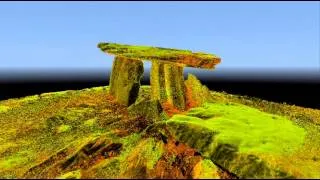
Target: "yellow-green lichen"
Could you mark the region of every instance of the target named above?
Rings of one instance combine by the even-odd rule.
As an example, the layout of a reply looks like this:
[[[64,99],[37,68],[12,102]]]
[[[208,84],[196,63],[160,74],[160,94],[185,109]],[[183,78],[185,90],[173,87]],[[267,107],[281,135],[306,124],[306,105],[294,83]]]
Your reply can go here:
[[[0,105],[0,113],[2,113],[7,111],[11,108],[10,107],[2,105]]]
[[[93,119],[86,120],[84,123],[84,125],[90,127],[94,126],[97,120],[97,118],[91,118]]]
[[[72,127],[69,125],[60,125],[57,129],[57,133],[61,133],[70,131]]]
[[[236,172],[241,177],[267,177],[287,177],[291,176],[275,169],[270,170],[266,163],[274,164],[266,158],[264,158],[264,154],[271,154],[275,157],[282,156],[288,156],[296,152],[302,148],[305,138],[306,133],[304,129],[296,125],[291,121],[284,117],[272,115],[247,106],[233,103],[228,104],[222,103],[205,103],[202,107],[194,108],[189,111],[186,115],[174,115],[170,120],[166,121],[167,126],[176,138],[201,152],[205,156],[209,158],[213,161],[228,169],[232,172]],[[201,115],[204,111],[207,115]],[[239,162],[247,162],[240,165]],[[252,170],[257,171],[252,174]],[[260,168],[259,172],[256,168]]]
[[[118,56],[121,56],[133,59],[144,60],[155,60],[167,63],[175,63],[183,66],[185,65],[193,67],[209,68],[213,68],[216,64],[220,63],[220,58],[215,55],[211,54],[202,53],[200,52],[194,53],[188,50],[182,50],[167,48],[144,46],[129,45],[112,43],[99,43],[98,46],[102,51]]]
[[[61,176],[57,177],[57,179],[80,179],[81,177],[81,172],[80,170],[77,170],[73,171],[66,173]]]
[[[194,173],[193,173],[195,178],[198,179],[220,179],[220,177],[218,173],[218,169],[217,167],[211,160],[207,159],[204,159],[199,162],[198,162],[194,168]]]

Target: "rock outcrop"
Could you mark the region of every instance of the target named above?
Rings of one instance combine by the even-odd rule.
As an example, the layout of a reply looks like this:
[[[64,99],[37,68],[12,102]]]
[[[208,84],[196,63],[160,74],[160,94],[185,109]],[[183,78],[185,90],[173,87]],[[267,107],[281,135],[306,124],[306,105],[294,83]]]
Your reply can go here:
[[[161,114],[163,111],[163,110],[159,101],[157,100],[149,100],[147,101],[143,100],[143,101],[133,104],[128,108],[129,115],[132,116],[140,116],[145,118],[149,121],[152,122],[156,122],[161,120]]]

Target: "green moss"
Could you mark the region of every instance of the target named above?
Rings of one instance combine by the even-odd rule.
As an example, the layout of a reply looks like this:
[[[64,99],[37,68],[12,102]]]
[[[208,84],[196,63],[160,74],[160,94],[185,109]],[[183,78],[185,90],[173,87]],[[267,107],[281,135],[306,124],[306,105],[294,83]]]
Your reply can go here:
[[[150,75],[151,95],[151,99],[156,100],[160,100],[161,103],[165,102],[168,98],[168,96],[166,90],[165,77],[166,79],[164,69],[164,64],[157,61],[152,61],[152,63]]]
[[[130,59],[122,57],[115,57],[113,64],[112,71],[110,78],[110,94],[115,97],[118,102],[126,106],[133,104],[136,100],[139,94],[140,85],[140,81],[143,76],[143,65],[142,61],[136,60],[131,61]]]
[[[118,158],[114,158],[112,159],[108,159],[97,165],[91,169],[88,173],[90,173],[90,175],[89,176],[93,178],[107,178],[114,179],[118,178],[119,175],[121,170],[120,167],[120,162]]]
[[[146,158],[147,162],[146,163],[146,167],[149,169],[153,169],[154,165],[155,165],[162,155],[164,151],[164,149],[161,142],[154,141],[156,140],[152,138],[149,138],[139,146],[142,148],[140,149],[138,145],[138,148],[140,153],[139,156]]]
[[[73,171],[66,173],[56,179],[80,179],[81,177],[81,172],[80,170],[76,170],[74,171]]]
[[[216,58],[217,56],[212,54],[208,54],[199,52],[195,53],[189,50],[182,50],[169,48],[155,47],[148,46],[128,45],[112,43],[100,43],[99,42],[98,47],[103,50],[107,50],[111,53],[125,53],[129,55],[133,54],[137,54],[134,56],[147,56],[152,55],[160,57],[176,57],[180,55],[192,55],[194,54],[202,58]]]
[[[215,55],[211,54],[201,53],[200,52],[194,53],[191,51],[157,47],[146,46],[142,46],[128,45],[112,43],[99,43],[98,46],[102,51],[118,56],[123,56],[131,59],[144,60],[155,60],[164,62],[169,63],[175,63],[181,66],[187,65],[192,67],[213,68],[215,64],[220,63],[220,58]]]
[[[197,77],[191,74],[188,74],[188,78],[185,82],[186,89],[187,91],[186,96],[186,100],[190,107],[194,107],[199,106],[206,102],[212,102],[213,99],[210,93],[210,91],[206,86],[201,84],[200,80],[196,78]]]
[[[27,103],[33,102],[39,99],[39,95],[35,95],[31,96],[27,96],[18,100],[20,100],[20,102]]]
[[[16,153],[6,157],[5,158],[1,158],[0,163],[0,173],[1,175],[1,170],[9,170],[13,168],[20,167],[24,165],[31,160],[28,158],[31,156],[29,155],[33,153],[29,151],[20,151]]]
[[[286,177],[291,173],[300,178],[319,178],[320,160],[319,152],[320,144],[320,129],[316,123],[320,122],[320,111],[308,108],[296,107],[243,97],[242,98],[224,93],[213,92],[212,94],[217,104],[212,104],[191,110],[179,120],[175,120],[170,124],[171,119],[166,122],[171,132],[176,131],[177,139],[201,150],[201,155],[216,160],[214,163],[222,166],[242,177],[254,177],[258,178],[269,177]],[[99,137],[108,132],[114,132],[113,126],[108,125],[101,128],[100,121],[107,116],[118,116],[123,115],[106,97],[103,91],[99,90],[95,91],[90,88],[85,91],[73,91],[62,96],[49,95],[45,98],[29,101],[30,103],[20,103],[20,99],[11,99],[0,102],[1,106],[11,108],[0,115],[0,177],[7,178],[23,178],[23,173],[32,167],[44,161],[64,148],[72,146],[73,150],[67,153],[72,154],[85,143],[88,137]],[[161,147],[156,140],[141,138],[141,134],[133,134],[121,138],[117,135],[110,133],[110,139],[124,144],[118,156],[103,161],[97,165],[100,176],[92,174],[91,178],[118,178],[132,163],[127,160],[130,156],[134,163],[135,157],[148,167],[152,167],[160,155],[160,152],[151,152],[152,147]],[[61,134],[55,133],[60,125],[67,125],[73,128]],[[142,86],[141,96],[145,97],[150,91],[150,86]],[[45,124],[51,117],[55,117],[51,122],[54,128],[52,132]],[[296,129],[298,125],[303,127],[307,133],[301,133],[301,128]],[[210,165],[202,165],[206,170],[209,174]],[[96,117],[97,119],[92,128],[91,124]],[[39,170],[41,172],[50,166],[49,165]],[[249,106],[244,106],[233,102],[243,103]],[[82,103],[91,105],[83,108]],[[230,145],[222,145],[227,141]],[[205,171],[203,177],[208,177]],[[273,170],[273,174],[267,172]],[[108,113],[103,111],[109,109]],[[279,148],[273,145],[278,144]],[[302,143],[303,148],[299,148]],[[290,145],[289,149],[284,149]]]
[[[54,92],[44,93],[40,94],[40,97],[43,98],[50,98],[59,97],[69,94],[67,93],[71,93],[74,91],[70,90],[66,90],[68,91],[62,91]]]
[[[7,111],[11,108],[10,107],[2,105],[0,105],[0,113],[2,113]]]
[[[134,172],[134,168],[144,167],[144,166],[148,169],[152,169],[161,156],[164,150],[161,142],[159,142],[152,138],[145,139],[141,139],[141,134],[134,134],[119,140],[123,143],[123,147],[119,156],[115,157],[111,159],[108,159],[92,168],[88,174],[94,174],[93,177],[100,178],[109,178],[130,177],[130,173]]]
[[[128,162],[128,158],[132,153],[135,148],[141,139],[141,135],[136,133],[134,133],[126,137],[119,139],[114,138],[113,140],[119,140],[119,142],[123,144],[121,152],[119,156],[114,157],[110,159],[107,159],[91,168],[87,173],[86,171],[86,177],[91,178],[118,178],[127,170],[129,165]]]
[[[98,87],[90,88],[90,91],[97,92],[103,92],[109,89],[109,88],[105,86],[102,86]]]
[[[89,126],[90,127],[94,126],[97,120],[97,118],[91,118],[93,119],[86,120],[84,123],[85,126]]]
[[[203,179],[220,179],[219,175],[217,174],[218,170],[218,169],[211,160],[207,159],[206,159],[199,161],[201,169],[198,177],[196,178]]]
[[[126,155],[125,161],[119,161],[121,162],[120,169],[121,169],[119,178],[120,177],[127,178],[140,178],[147,177],[146,172],[153,169],[155,165],[162,155],[164,150],[163,143],[152,138],[149,138],[145,139],[141,139],[137,145],[133,148],[127,156]]]
[[[119,157],[119,161],[120,159],[122,163],[123,162],[127,159],[126,158],[137,144],[138,144],[140,139],[141,139],[141,135],[140,134],[134,133],[129,136],[122,139],[121,138],[121,143],[123,143],[123,149],[121,155]]]
[[[76,126],[80,125],[86,118],[88,115],[90,118],[90,114],[93,114],[94,112],[95,111],[91,108],[83,108],[77,107],[75,108],[70,108],[64,109],[46,120],[46,124],[47,128],[52,129],[58,126],[65,124],[65,125]]]
[[[69,125],[61,125],[57,128],[57,132],[60,133],[66,132],[70,131],[72,127]]]
[[[239,147],[239,151],[248,153],[252,152],[273,153],[281,153],[279,154],[291,153],[303,144],[305,135],[306,133],[304,129],[294,125],[291,121],[284,117],[274,115],[262,112],[256,109],[246,106],[238,104],[233,104],[229,105],[225,104],[217,104],[207,103],[202,107],[191,109],[187,115],[177,115],[172,117],[170,121],[174,121],[180,123],[187,122],[187,123],[202,127],[218,133],[215,137],[215,141],[237,145]],[[205,116],[212,115],[214,117],[204,120],[195,116],[200,116],[205,111]]]
[[[285,165],[276,164],[264,156],[271,155],[272,157],[289,156],[301,149],[303,145],[306,133],[304,129],[296,125],[291,121],[284,117],[270,114],[240,104],[230,103],[205,103],[202,107],[194,108],[189,111],[186,115],[175,115],[170,119],[166,121],[167,127],[172,134],[180,141],[187,144],[201,152],[204,156],[209,158],[216,163],[241,177],[289,177],[290,171],[287,169],[286,173],[276,168],[286,169]],[[206,112],[205,116],[200,114]]]
[[[143,100],[132,105],[128,108],[128,112],[130,116],[141,116],[143,117],[150,122],[156,122],[162,120],[161,114],[163,111],[161,105],[158,100],[147,101]]]

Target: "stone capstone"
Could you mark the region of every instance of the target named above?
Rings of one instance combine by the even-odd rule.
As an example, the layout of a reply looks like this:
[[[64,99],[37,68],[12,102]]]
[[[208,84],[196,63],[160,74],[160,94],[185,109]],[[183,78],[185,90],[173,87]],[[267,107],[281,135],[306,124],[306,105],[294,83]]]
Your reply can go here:
[[[201,68],[209,69],[213,69],[216,65],[220,63],[221,59],[217,56],[213,54],[209,54],[200,52],[193,52],[189,50],[184,50],[168,48],[158,47],[146,46],[128,45],[124,44],[108,43],[99,43],[98,46],[103,52],[113,55],[126,57],[132,59],[145,60],[158,61],[164,63],[172,63],[176,65],[183,66]]]

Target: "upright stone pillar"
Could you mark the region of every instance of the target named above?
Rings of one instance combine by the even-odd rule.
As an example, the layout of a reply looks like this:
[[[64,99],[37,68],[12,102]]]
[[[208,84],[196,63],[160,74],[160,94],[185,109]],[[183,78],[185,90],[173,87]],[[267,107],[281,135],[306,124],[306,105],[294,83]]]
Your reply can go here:
[[[118,102],[124,105],[128,106],[134,103],[137,99],[140,87],[140,81],[143,76],[144,69],[143,68],[143,62],[139,60],[133,60],[123,57],[116,56],[114,60],[111,74],[110,79],[110,94],[115,97]]]
[[[150,75],[151,94],[151,99],[156,100],[160,100],[161,103],[165,102],[167,98],[165,87],[165,83],[164,68],[164,64],[159,62],[160,61],[152,61],[152,63]]]
[[[169,103],[175,107],[180,110],[184,110],[186,106],[185,97],[185,89],[183,73],[183,67],[176,66],[175,64],[163,63],[154,61],[152,62],[150,83],[151,85],[151,92],[152,92],[151,96],[153,100],[158,100],[162,103],[166,102]]]

